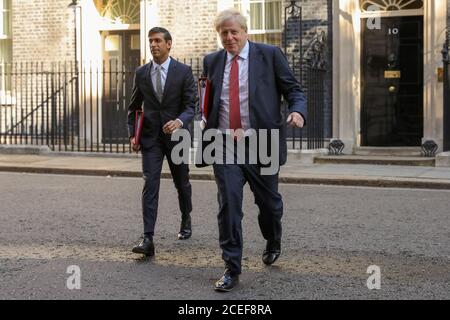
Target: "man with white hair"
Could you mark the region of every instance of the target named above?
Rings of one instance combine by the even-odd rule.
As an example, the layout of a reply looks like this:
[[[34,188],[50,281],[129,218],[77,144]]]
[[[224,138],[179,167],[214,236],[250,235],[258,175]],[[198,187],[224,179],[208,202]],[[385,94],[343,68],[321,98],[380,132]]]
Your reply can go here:
[[[290,113],[287,119],[288,124],[297,127],[303,127],[307,114],[306,99],[300,85],[293,74],[284,55],[278,47],[248,41],[246,18],[237,9],[230,9],[219,13],[215,21],[215,25],[224,49],[210,54],[204,58],[203,73],[210,83],[211,87],[208,115],[204,130],[217,129],[222,133],[225,139],[231,134],[235,139],[235,145],[239,139],[233,132],[244,132],[242,139],[247,139],[245,132],[253,130],[265,129],[270,133],[279,133],[278,146],[279,165],[286,163],[287,151],[285,131],[286,127],[281,114],[281,95],[287,101]],[[255,197],[255,202],[259,209],[258,222],[263,235],[267,242],[261,258],[265,265],[272,265],[281,254],[281,238],[282,230],[281,221],[283,210],[282,198],[278,190],[278,173],[269,175],[262,174],[262,163],[231,163],[221,164],[217,162],[213,165],[218,191],[219,212],[218,217],[220,246],[222,250],[222,257],[225,263],[225,272],[215,285],[215,290],[225,292],[232,290],[239,281],[241,266],[243,242],[241,222],[243,217],[242,207],[244,183],[248,182]]]

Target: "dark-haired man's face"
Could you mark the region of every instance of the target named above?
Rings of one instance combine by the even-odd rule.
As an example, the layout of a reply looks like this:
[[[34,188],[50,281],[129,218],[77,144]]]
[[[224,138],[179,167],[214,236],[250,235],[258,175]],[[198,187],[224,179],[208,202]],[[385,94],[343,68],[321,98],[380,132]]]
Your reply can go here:
[[[163,63],[168,57],[172,42],[171,40],[166,41],[164,38],[164,34],[162,33],[151,33],[149,36],[149,42],[151,53],[155,62],[159,64]]]

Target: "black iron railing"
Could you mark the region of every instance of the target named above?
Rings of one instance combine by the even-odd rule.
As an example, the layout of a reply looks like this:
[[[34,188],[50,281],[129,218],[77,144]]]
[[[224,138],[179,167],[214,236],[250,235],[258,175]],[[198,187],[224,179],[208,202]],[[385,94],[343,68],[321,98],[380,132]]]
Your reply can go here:
[[[78,78],[72,65],[67,63],[53,63],[49,65],[42,63],[16,63],[14,64],[3,64],[1,76],[9,85],[7,89],[1,90],[0,103],[0,143],[42,145],[55,146],[57,139],[67,138],[63,142],[67,147],[69,131],[73,131],[74,116],[77,113],[73,101],[77,95],[74,88]]]
[[[55,151],[77,151],[123,153],[132,152],[128,142],[127,121],[127,109],[130,101],[135,70],[139,62],[111,60],[99,63],[91,62],[77,65],[69,62],[39,63],[2,63],[0,70],[0,144],[46,145]],[[192,66],[194,76],[199,78],[201,71],[201,58],[183,59],[181,61]]]
[[[53,151],[98,152],[111,153],[130,153],[131,149],[128,141],[127,122],[127,110],[132,90],[134,75],[138,62],[110,60],[99,63],[92,62],[76,65],[68,62],[42,63],[24,63],[4,64],[0,71],[3,83],[8,83],[8,90],[2,90],[0,97],[0,144],[43,145],[49,146]],[[324,70],[307,59],[290,56],[289,61],[294,71],[303,68],[307,83],[302,83],[308,98],[308,109],[309,115],[306,128],[301,129],[288,129],[289,149],[314,149],[323,147],[323,84]],[[196,79],[202,74],[202,58],[178,59],[191,66]],[[287,109],[285,105],[282,115],[287,116]],[[195,119],[199,119],[198,108]]]
[[[301,129],[295,128],[288,129],[288,138],[289,142],[288,147],[292,149],[315,149],[324,148],[325,142],[324,134],[325,130],[325,79],[327,71],[326,68],[326,38],[324,32],[309,32],[311,38],[308,42],[304,44],[303,10],[298,1],[290,1],[285,8],[284,16],[283,43],[284,52],[296,77],[300,82],[305,92],[308,102],[308,117],[305,127]],[[287,108],[283,111],[286,116]],[[311,33],[316,35],[311,37]]]

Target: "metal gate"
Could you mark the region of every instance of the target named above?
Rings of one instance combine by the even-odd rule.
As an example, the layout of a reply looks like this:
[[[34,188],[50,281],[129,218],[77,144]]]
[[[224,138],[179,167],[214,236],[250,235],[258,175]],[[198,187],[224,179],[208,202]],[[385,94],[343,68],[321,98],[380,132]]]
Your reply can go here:
[[[304,46],[303,11],[301,6],[297,5],[297,1],[291,1],[285,8],[284,15],[283,46],[284,52],[295,75],[301,84],[307,97],[308,105],[308,117],[305,128],[290,128],[288,131],[288,146],[292,149],[314,149],[323,148],[325,142],[324,135],[325,123],[324,119],[325,97],[325,79],[327,71],[326,56],[326,36],[324,31],[316,32]],[[287,105],[285,104],[284,111],[284,115],[287,116]]]

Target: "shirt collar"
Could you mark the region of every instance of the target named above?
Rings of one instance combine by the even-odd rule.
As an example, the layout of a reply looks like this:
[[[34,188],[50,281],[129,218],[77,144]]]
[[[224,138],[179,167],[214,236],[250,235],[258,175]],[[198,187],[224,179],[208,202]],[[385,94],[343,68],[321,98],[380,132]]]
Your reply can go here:
[[[239,57],[245,60],[249,59],[248,58],[249,52],[249,41],[247,40],[245,45],[238,55],[239,55]],[[232,60],[234,56],[231,53],[227,52],[227,60],[228,62]]]
[[[166,58],[166,61],[160,65],[158,64],[154,61],[153,60],[152,69],[155,70],[157,66],[161,66],[162,69],[167,71],[169,68],[169,67],[171,60],[170,55],[167,60]]]

